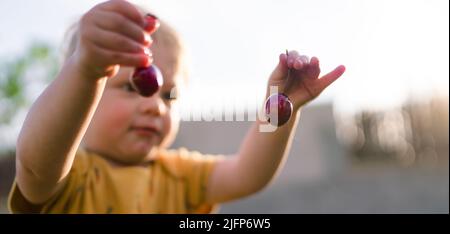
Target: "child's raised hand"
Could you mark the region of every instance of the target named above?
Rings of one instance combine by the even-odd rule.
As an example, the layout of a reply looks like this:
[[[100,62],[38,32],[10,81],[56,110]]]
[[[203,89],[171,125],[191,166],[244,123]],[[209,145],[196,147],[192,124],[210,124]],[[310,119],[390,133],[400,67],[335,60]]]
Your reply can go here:
[[[131,4],[123,0],[112,0],[97,5],[84,15],[80,21],[78,34],[79,38],[74,54],[72,56],[84,76],[96,79],[103,77],[111,77],[116,74],[120,65],[138,67],[151,65],[152,60],[151,53],[148,48],[151,43],[150,33],[145,31],[148,26],[143,15]]]
[[[278,91],[286,94],[292,102],[295,110],[297,110],[302,106],[315,98],[327,87],[341,76],[345,72],[345,67],[341,65],[337,67],[332,71],[325,75],[319,78],[320,72],[319,59],[313,56],[310,60],[307,56],[301,55],[296,51],[291,51],[286,54],[281,54],[279,58],[279,63],[273,72],[269,80],[269,86],[278,86]]]

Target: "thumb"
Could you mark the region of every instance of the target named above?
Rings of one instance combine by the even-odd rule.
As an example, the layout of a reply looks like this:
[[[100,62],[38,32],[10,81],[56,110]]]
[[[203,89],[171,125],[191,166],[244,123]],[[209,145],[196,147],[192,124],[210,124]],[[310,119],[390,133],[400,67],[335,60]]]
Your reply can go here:
[[[107,69],[105,71],[105,76],[110,77],[114,77],[116,74],[117,76],[118,70],[119,72],[120,66],[118,65],[114,65],[107,67]]]

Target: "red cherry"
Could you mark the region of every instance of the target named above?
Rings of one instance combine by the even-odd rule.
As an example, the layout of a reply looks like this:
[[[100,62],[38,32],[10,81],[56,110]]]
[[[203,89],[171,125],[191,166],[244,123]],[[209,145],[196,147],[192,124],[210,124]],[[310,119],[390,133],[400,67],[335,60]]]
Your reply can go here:
[[[151,14],[147,14],[145,17],[145,21],[144,30],[151,34],[157,30],[159,28],[160,24],[160,23],[157,17]]]
[[[277,93],[268,97],[265,104],[265,113],[269,123],[270,123],[275,126],[281,126],[285,124],[290,118],[292,114],[293,109],[293,105],[291,101],[289,100],[288,96],[282,93]]]
[[[163,84],[163,77],[159,69],[154,65],[150,65],[152,66],[136,68],[134,73],[132,77],[130,78],[130,82],[134,89],[142,96],[149,97],[156,93]]]

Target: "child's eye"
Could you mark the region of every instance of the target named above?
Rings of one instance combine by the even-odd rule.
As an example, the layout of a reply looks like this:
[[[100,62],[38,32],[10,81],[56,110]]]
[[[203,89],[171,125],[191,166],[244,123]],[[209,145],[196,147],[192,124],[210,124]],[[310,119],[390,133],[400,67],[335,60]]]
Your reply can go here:
[[[131,84],[132,83],[127,83],[122,85],[122,89],[127,92],[135,92],[135,90]]]
[[[178,95],[177,94],[176,92],[163,92],[162,95],[163,99],[167,100],[172,101],[176,100]]]

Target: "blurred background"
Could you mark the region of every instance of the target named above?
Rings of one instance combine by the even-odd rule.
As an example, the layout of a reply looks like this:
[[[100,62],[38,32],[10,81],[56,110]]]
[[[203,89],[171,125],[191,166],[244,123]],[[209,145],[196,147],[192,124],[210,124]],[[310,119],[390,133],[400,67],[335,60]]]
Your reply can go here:
[[[338,0],[295,1],[255,0],[242,1],[172,0],[132,1],[150,8],[178,30],[186,42],[190,56],[191,76],[183,104],[199,112],[198,107],[231,110],[245,106],[257,107],[262,103],[267,79],[277,62],[278,55],[286,49],[293,49],[310,56],[317,56],[321,61],[322,71],[326,72],[341,64],[347,67],[346,73],[317,99],[304,108],[291,152],[284,168],[269,187],[257,194],[239,201],[224,204],[218,213],[449,213],[449,2],[440,0]],[[14,175],[15,142],[28,109],[33,102],[53,78],[59,68],[65,31],[85,12],[101,1],[77,0],[58,1],[54,0],[1,0],[0,8],[0,213],[7,213],[6,200]],[[205,153],[218,154],[235,153],[252,121],[203,121],[199,122],[183,121],[174,147],[185,147]]]

